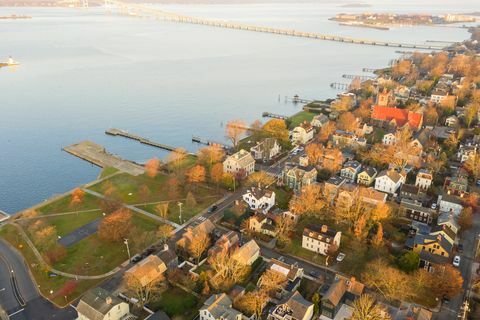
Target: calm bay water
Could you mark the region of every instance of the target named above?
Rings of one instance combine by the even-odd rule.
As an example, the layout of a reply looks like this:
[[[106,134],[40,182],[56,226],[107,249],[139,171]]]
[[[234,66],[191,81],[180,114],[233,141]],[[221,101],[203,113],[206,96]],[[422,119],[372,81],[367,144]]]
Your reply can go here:
[[[393,48],[363,46],[164,22],[105,14],[101,8],[79,9],[37,8],[0,8],[0,15],[25,14],[33,16],[31,20],[0,20],[0,59],[11,55],[23,63],[18,68],[0,69],[0,209],[12,213],[37,203],[51,196],[92,180],[98,175],[99,169],[62,151],[60,147],[88,139],[103,145],[110,151],[126,158],[141,162],[154,156],[163,157],[165,152],[123,139],[106,136],[103,131],[110,127],[125,129],[157,141],[194,150],[199,146],[190,143],[192,134],[223,141],[225,121],[237,118],[250,122],[260,117],[263,110],[291,115],[301,107],[284,102],[284,97],[298,94],[302,97],[323,99],[333,97],[337,92],[329,87],[330,82],[346,82],[340,76],[345,73],[360,74],[363,67],[382,67],[398,55]],[[460,41],[470,36],[465,29],[429,27],[399,28],[385,31],[339,26],[328,18],[340,12],[387,11],[424,13],[469,12],[480,9],[474,1],[401,1],[400,5],[392,1],[377,0],[371,8],[343,8],[338,5],[349,2],[330,1],[296,4],[202,5],[165,5],[160,7],[173,12],[285,28],[383,40],[423,43],[427,40]]]

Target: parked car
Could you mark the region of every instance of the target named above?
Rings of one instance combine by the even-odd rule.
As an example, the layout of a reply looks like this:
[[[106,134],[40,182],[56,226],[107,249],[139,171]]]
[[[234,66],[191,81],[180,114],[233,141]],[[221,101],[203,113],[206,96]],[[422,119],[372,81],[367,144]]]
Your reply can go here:
[[[218,206],[214,205],[208,209],[208,213],[212,213],[216,211],[218,208]]]
[[[313,270],[309,272],[309,275],[314,278],[319,278],[320,276],[320,272],[316,271],[317,270]]]
[[[476,185],[479,186],[480,186],[480,179],[476,181]]]
[[[457,249],[458,252],[461,253],[463,252],[463,244],[458,244]]]
[[[278,259],[278,261],[284,262],[285,261],[285,257],[284,256],[280,256]]]
[[[431,208],[435,210],[437,208],[437,204],[436,203],[432,203],[431,206]]]
[[[343,261],[346,255],[347,254],[345,254],[341,252],[337,255],[336,261],[339,262]]]
[[[133,256],[131,260],[131,262],[136,263],[137,263],[143,259],[144,258],[140,255],[138,254],[134,256]]]
[[[460,266],[460,262],[461,260],[460,256],[456,255],[453,260],[453,266],[458,267]]]

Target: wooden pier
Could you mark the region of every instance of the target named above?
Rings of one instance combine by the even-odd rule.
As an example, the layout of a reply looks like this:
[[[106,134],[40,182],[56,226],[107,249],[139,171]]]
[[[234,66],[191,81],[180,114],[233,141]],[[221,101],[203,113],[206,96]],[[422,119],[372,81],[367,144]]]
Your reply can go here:
[[[330,86],[332,88],[340,90],[348,90],[350,86],[350,84],[334,82],[335,83],[331,83]]]
[[[271,118],[280,119],[284,120],[290,118],[287,116],[278,114],[267,112],[263,112],[262,115],[262,117],[267,117]]]
[[[200,137],[196,136],[192,136],[192,140],[193,142],[205,145],[212,146],[218,146],[226,150],[230,150],[232,147],[223,143],[207,139],[204,139]]]
[[[377,70],[378,69],[368,68],[363,68],[362,71],[365,72],[375,73]]]
[[[292,102],[296,104],[297,103],[309,103],[313,101],[311,100],[303,99],[301,98],[297,95],[295,95],[291,100]],[[286,99],[287,101],[287,96]]]
[[[165,150],[170,151],[174,151],[178,149],[175,147],[160,143],[152,141],[146,138],[133,134],[130,133],[126,131],[114,128],[110,128],[104,132],[109,135],[115,136],[119,136],[138,141],[143,144],[159,148]]]
[[[104,147],[93,142],[89,141],[84,141],[77,144],[74,144],[61,149],[79,158],[89,162],[97,166],[102,168],[111,167],[115,168],[119,170],[136,176],[144,173],[144,168],[140,165],[130,161],[122,159],[121,158],[106,151]]]
[[[344,74],[343,73],[342,78],[349,79],[355,79],[357,78],[361,80],[362,81],[371,80],[376,78],[375,76],[361,75]]]
[[[0,222],[2,222],[8,219],[9,219],[10,215],[9,215],[5,212],[1,210],[0,211]]]

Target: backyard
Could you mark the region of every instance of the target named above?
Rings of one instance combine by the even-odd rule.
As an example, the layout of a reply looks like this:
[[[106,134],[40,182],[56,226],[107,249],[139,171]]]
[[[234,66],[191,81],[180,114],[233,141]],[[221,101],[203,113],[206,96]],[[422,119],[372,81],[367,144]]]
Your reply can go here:
[[[198,299],[193,295],[177,287],[173,287],[161,293],[159,297],[153,301],[149,303],[149,307],[154,310],[163,310],[169,317],[173,319],[190,320],[194,319],[198,314],[198,308],[200,307],[200,303]]]

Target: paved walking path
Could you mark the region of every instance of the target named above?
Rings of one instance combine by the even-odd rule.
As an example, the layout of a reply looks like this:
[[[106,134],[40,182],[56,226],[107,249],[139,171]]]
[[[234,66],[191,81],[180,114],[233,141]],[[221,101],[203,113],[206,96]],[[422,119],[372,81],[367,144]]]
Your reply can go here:
[[[130,205],[122,203],[122,206],[138,213],[142,214],[146,216],[162,223],[171,225],[175,228],[179,228],[181,226],[178,224],[173,222],[153,214],[149,212],[142,209],[138,208],[133,205]],[[99,193],[86,188],[82,188],[82,190],[101,199],[108,200],[109,198]]]
[[[100,223],[102,218],[99,218],[89,223],[78,228],[65,236],[64,236],[58,240],[59,241],[57,242],[66,247],[68,247],[72,246],[77,243],[89,236],[97,232],[98,226]]]
[[[22,227],[14,223],[9,224],[17,228],[29,247],[31,248],[38,261],[43,265],[47,267],[49,271],[68,278],[72,278],[78,280],[91,280],[102,279],[113,275],[119,271],[121,267],[117,267],[110,271],[106,273],[98,275],[80,275],[68,273],[58,270],[52,267],[45,261],[43,257],[35,246],[30,239]]]

